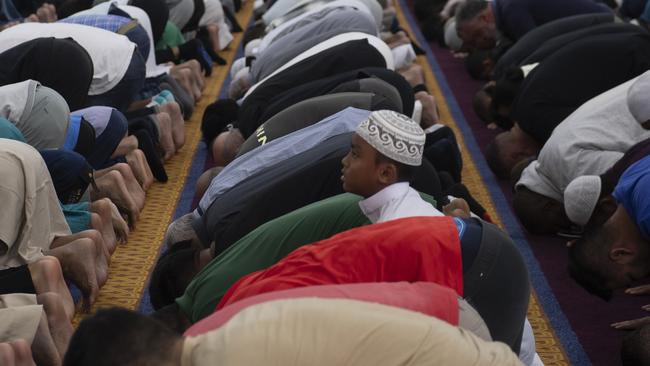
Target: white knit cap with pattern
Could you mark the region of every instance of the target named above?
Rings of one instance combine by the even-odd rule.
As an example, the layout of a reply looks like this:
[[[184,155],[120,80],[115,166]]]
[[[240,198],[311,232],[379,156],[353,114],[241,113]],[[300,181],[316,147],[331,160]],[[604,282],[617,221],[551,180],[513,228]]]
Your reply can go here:
[[[422,156],[425,139],[425,135],[421,127],[413,120],[399,113],[388,110],[373,111],[367,120],[363,121],[357,129],[356,133],[380,153],[385,156],[396,161],[407,165],[416,166],[420,166],[422,161]]]
[[[573,223],[584,226],[588,223],[592,215],[600,197],[602,184],[600,176],[592,175],[586,175],[575,178],[565,189],[564,194],[564,205],[567,216]]]

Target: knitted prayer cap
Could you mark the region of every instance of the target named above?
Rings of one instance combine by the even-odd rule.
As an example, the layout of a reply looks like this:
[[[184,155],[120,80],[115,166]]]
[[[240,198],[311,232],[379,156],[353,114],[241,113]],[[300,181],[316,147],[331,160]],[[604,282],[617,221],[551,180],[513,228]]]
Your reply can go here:
[[[600,176],[588,175],[575,178],[566,188],[564,192],[564,199],[565,211],[569,219],[576,224],[584,226],[589,222],[600,196],[601,190],[601,180]]]
[[[425,139],[425,134],[421,127],[413,120],[399,113],[388,110],[379,110],[371,113],[368,119],[362,122],[356,131],[358,135],[384,156],[404,164],[414,166],[420,166],[422,161],[422,156]]]
[[[631,113],[637,121],[637,122],[642,124],[650,120],[650,98],[647,97],[650,92],[650,72],[646,72],[637,78],[637,80],[633,82],[628,91],[627,98],[628,107]]]

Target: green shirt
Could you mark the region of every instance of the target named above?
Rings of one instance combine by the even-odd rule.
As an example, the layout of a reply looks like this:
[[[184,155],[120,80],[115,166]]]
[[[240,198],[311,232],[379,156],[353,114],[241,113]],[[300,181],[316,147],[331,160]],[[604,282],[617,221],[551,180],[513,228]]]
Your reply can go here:
[[[177,304],[190,321],[194,323],[213,313],[217,305],[228,289],[241,278],[253,272],[270,267],[296,249],[306,244],[325,239],[344,231],[370,223],[357,204],[363,198],[354,194],[344,193],[309,205],[268,222],[252,231],[214,259],[195,277],[186,290],[183,296],[176,299]],[[433,198],[423,194],[423,198],[429,202],[433,202]]]

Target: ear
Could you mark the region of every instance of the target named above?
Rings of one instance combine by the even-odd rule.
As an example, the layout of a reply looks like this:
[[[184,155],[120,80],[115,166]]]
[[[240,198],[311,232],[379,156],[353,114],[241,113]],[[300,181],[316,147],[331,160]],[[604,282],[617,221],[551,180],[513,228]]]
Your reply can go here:
[[[628,248],[622,248],[618,247],[620,248],[615,248],[610,250],[609,255],[610,259],[614,262],[622,265],[630,263],[634,258],[636,253]]]
[[[378,174],[379,182],[383,185],[389,185],[395,183],[397,180],[398,175],[397,172],[397,168],[395,164],[389,163],[381,163],[379,167],[379,176]]]

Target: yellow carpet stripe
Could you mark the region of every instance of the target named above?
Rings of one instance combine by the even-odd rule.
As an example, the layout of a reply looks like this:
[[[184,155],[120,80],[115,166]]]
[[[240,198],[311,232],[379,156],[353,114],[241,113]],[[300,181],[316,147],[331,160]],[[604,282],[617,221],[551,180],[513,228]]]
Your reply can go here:
[[[228,61],[228,65],[215,67],[211,76],[206,79],[206,86],[190,120],[186,122],[186,144],[165,166],[169,179],[166,184],[154,183],[147,193],[146,205],[134,229],[131,233],[127,244],[119,246],[112,257],[108,281],[101,290],[98,300],[93,307],[92,312],[101,307],[112,306],[119,306],[134,310],[138,307],[146,281],[153,267],[165,232],[174,212],[185,182],[201,137],[200,124],[204,109],[216,99],[229,71],[229,66],[233,62],[239,45],[243,38],[243,32],[234,34],[235,38],[228,49],[219,54]],[[247,25],[252,14],[253,1],[246,1],[237,17],[239,23],[243,26]],[[74,323],[78,324],[83,314],[77,314]]]
[[[479,173],[473,158],[469,153],[463,135],[452,116],[449,105],[441,90],[426,56],[418,56],[417,63],[423,68],[427,86],[437,103],[442,123],[450,127],[454,132],[459,143],[463,160],[463,169],[462,174],[463,182],[472,194],[485,208],[495,223],[503,228],[503,224],[495,208],[491,197]],[[537,351],[545,365],[569,365],[568,359],[548,319],[540,306],[536,295],[533,290],[528,312],[528,318],[535,334]],[[396,3],[399,22],[410,34],[414,34],[400,7]]]

